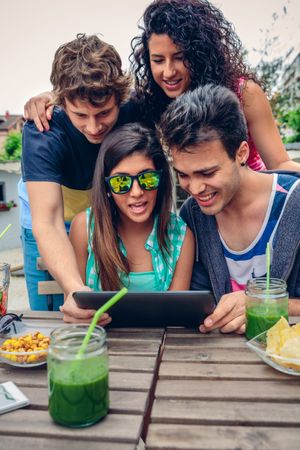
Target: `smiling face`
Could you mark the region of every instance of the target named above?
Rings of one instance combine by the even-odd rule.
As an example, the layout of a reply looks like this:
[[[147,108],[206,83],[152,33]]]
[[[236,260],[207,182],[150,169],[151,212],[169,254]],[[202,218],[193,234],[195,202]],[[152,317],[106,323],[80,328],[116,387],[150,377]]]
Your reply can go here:
[[[158,190],[145,191],[139,185],[137,180],[135,178],[131,190],[125,194],[117,194],[111,193],[112,196],[120,214],[121,220],[126,221],[131,221],[137,223],[145,223],[152,219],[153,210],[154,210],[156,202]],[[155,169],[154,164],[151,159],[140,153],[137,152],[125,158],[114,167],[109,176],[121,174],[137,175],[141,172],[148,170]]]
[[[179,151],[174,148],[172,150],[173,162],[174,168],[178,175],[179,182],[182,188],[194,197],[203,213],[209,215],[216,215],[230,206],[232,202],[237,198],[241,182],[240,173],[242,169],[240,164],[246,159],[247,153],[247,143],[242,143],[237,153],[235,161],[229,158],[227,153],[220,140],[214,140],[214,141],[202,143],[189,148],[190,152]]]
[[[116,102],[114,94],[103,106],[94,106],[89,103],[77,99],[71,102],[65,98],[65,111],[75,128],[77,128],[86,138],[91,144],[100,144],[104,138],[112,129],[118,119],[119,107]]]
[[[167,34],[152,34],[148,42],[150,62],[152,74],[155,81],[169,98],[175,98],[188,90],[190,85],[190,74],[188,69],[184,63],[184,56],[183,52],[172,40]]]

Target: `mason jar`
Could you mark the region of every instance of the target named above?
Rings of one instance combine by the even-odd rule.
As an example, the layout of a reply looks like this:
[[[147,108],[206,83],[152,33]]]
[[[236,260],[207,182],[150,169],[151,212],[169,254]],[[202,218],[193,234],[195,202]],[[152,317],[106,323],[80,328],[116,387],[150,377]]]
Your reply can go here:
[[[245,292],[246,294],[246,338],[251,339],[266,330],[270,329],[281,317],[285,317],[288,321],[288,298],[287,285],[284,280],[275,278],[270,278],[268,287],[266,277],[250,279],[247,283]]]
[[[102,327],[96,326],[85,351],[83,355],[77,355],[88,329],[88,325],[77,324],[75,325],[67,325],[56,329],[51,333],[48,357],[48,378],[49,412],[54,421],[60,424],[71,427],[85,427],[95,423],[107,415],[109,407],[108,360],[106,337],[106,332]]]

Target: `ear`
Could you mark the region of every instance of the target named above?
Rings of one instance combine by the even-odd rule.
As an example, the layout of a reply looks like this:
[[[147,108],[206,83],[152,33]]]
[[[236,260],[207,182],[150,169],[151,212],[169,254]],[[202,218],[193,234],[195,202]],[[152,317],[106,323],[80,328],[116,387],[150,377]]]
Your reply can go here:
[[[249,155],[250,152],[248,143],[246,141],[242,141],[236,153],[236,160],[241,166],[245,166],[248,159]]]

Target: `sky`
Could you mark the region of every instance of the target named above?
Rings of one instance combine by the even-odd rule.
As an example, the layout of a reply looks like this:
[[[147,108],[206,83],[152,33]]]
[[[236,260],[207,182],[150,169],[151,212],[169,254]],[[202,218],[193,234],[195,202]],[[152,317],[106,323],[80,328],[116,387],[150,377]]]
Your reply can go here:
[[[137,24],[150,0],[52,0],[48,4],[39,0],[13,1],[8,2],[1,0],[0,5],[0,41],[1,45],[0,74],[0,115],[8,111],[12,114],[23,114],[23,104],[32,96],[47,90],[51,90],[50,78],[51,66],[55,51],[61,44],[74,39],[77,33],[84,32],[88,34],[99,33],[102,38],[115,46],[121,56],[124,68],[128,68],[128,56],[130,52],[130,41],[138,33]],[[291,48],[295,48],[289,58],[293,58],[299,50],[299,30],[300,4],[299,0],[253,0],[249,1],[233,0],[211,0],[215,5],[221,9],[227,19],[232,22],[244,46],[248,51],[248,62],[254,67],[260,59],[260,52],[265,46],[266,38],[278,35],[279,39],[274,45],[269,59],[286,53]],[[274,21],[274,13],[279,18]]]

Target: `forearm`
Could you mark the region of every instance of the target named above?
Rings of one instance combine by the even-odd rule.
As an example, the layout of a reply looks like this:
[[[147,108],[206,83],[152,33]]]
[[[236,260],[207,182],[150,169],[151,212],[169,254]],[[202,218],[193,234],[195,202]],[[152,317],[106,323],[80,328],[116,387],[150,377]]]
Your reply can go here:
[[[41,255],[46,266],[51,274],[63,289],[66,295],[75,290],[85,285],[84,284],[81,278],[80,273],[78,268],[74,251],[65,230],[61,228],[46,224],[33,229],[38,246]]]
[[[289,299],[289,316],[300,316],[300,297],[299,299],[295,299],[291,298],[293,299]]]
[[[287,170],[291,171],[300,172],[300,165],[298,162],[291,160],[287,160],[279,164],[276,168],[278,170]]]

